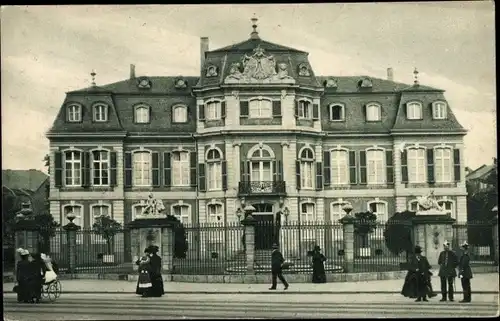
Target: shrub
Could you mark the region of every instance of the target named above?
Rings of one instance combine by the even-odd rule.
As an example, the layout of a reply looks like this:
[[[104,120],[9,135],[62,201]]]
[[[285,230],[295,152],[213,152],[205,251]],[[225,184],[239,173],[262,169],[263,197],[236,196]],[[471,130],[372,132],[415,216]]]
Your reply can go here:
[[[109,216],[105,215],[97,217],[92,227],[95,234],[103,237],[106,242],[107,246],[107,254],[113,254],[112,243],[114,236],[122,230],[121,224]]]
[[[356,219],[354,222],[354,233],[360,237],[362,243],[362,247],[368,247],[368,238],[367,236],[375,230],[377,226],[376,222],[377,218],[376,214],[369,212],[361,212],[353,214]]]
[[[414,247],[413,240],[413,229],[412,220],[416,214],[415,212],[407,211],[395,213],[389,220],[386,225],[384,232],[384,238],[386,246],[392,254],[398,255],[403,252],[406,252],[407,255],[412,252]]]
[[[188,249],[188,245],[186,232],[184,226],[179,220],[179,219],[172,215],[167,215],[166,218],[169,221],[177,223],[173,225],[174,241],[174,258],[186,258],[186,254]]]

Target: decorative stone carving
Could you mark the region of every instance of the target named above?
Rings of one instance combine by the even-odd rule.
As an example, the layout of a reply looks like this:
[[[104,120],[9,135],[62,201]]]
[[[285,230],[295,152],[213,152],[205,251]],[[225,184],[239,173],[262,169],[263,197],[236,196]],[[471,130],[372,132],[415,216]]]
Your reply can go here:
[[[146,77],[139,77],[137,80],[137,84],[138,88],[144,89],[148,89],[151,88],[151,81]]]
[[[207,78],[216,77],[218,74],[218,70],[217,66],[213,65],[209,65],[206,70],[206,76]]]
[[[237,91],[232,91],[232,95],[236,98],[234,99],[239,99],[239,91],[235,90]]]
[[[295,81],[292,77],[288,76],[287,65],[286,63],[282,63],[278,64],[278,73],[275,58],[271,55],[266,55],[263,49],[258,45],[253,51],[253,55],[244,55],[241,64],[237,62],[232,64],[229,71],[229,75],[225,79],[225,83],[291,83],[295,83]]]
[[[420,206],[426,210],[433,210],[444,211],[438,203],[434,195],[434,191],[431,191],[428,195],[419,197],[417,197],[417,201]]]
[[[180,78],[176,78],[175,83],[175,88],[176,88],[180,89],[188,87],[187,86],[187,82],[183,79],[179,77]]]
[[[285,99],[287,95],[287,92],[284,88],[281,92],[281,99]]]
[[[165,211],[165,207],[162,201],[163,200],[158,200],[153,198],[153,194],[150,194],[147,200],[146,201],[146,205],[142,211],[141,215],[144,216],[158,216],[164,212]]]
[[[308,65],[305,63],[300,63],[298,67],[298,72],[299,76],[305,77],[309,77],[310,75],[310,71]]]
[[[330,88],[337,88],[338,84],[336,79],[332,78],[328,78],[325,82],[325,87]]]

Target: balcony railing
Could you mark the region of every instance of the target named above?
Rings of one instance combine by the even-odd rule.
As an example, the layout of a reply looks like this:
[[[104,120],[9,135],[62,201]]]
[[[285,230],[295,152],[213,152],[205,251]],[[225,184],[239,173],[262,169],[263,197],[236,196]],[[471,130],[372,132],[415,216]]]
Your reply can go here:
[[[244,182],[239,182],[239,187],[238,194],[243,196],[244,195],[286,195],[286,186],[284,181],[254,181],[250,182],[246,181],[242,181]]]

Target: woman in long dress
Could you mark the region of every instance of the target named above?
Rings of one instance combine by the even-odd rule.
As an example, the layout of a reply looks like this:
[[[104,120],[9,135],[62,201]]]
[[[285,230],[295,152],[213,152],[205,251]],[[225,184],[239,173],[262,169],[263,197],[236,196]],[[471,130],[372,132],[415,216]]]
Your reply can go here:
[[[164,293],[164,289],[163,280],[161,272],[162,268],[162,261],[161,257],[157,255],[159,250],[158,246],[149,246],[150,258],[150,264],[151,268],[150,275],[152,286],[149,292],[151,297],[161,297]]]
[[[34,270],[35,265],[29,260],[30,254],[28,250],[20,248],[16,251],[19,253],[21,260],[17,263],[16,270],[16,278],[17,284],[16,288],[17,296],[17,301],[25,303],[34,303],[36,296],[36,287],[38,283],[35,268]]]
[[[144,297],[148,297],[150,293],[152,286],[150,275],[151,269],[150,263],[150,259],[148,255],[144,255],[142,258],[137,261],[137,263],[139,266],[139,276],[137,285],[136,289],[136,293]]]
[[[316,245],[312,253],[312,269],[313,267],[312,283],[326,283],[326,276],[325,272],[324,263],[326,261],[326,257],[321,253],[321,251],[320,247]]]
[[[34,272],[36,275],[35,280],[36,284],[34,288],[35,298],[35,302],[39,302],[41,299],[42,289],[44,282],[45,274],[48,269],[47,268],[45,263],[42,259],[42,257],[40,253],[33,253],[32,256],[32,260],[31,264],[33,265]]]

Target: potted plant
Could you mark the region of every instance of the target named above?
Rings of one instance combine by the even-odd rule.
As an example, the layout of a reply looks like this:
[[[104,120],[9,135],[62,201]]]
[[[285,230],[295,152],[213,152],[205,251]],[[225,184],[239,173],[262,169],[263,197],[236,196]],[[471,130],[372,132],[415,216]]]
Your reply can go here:
[[[114,263],[114,252],[112,246],[113,240],[115,235],[121,231],[122,227],[120,223],[110,217],[111,216],[103,215],[98,217],[97,217],[92,227],[93,230],[96,235],[100,235],[106,242],[107,248],[107,254],[103,255],[103,263]]]
[[[369,235],[375,230],[377,226],[376,222],[377,218],[376,214],[369,212],[359,212],[354,215],[356,219],[354,222],[354,232],[357,236],[359,241],[358,255],[361,257],[371,257],[371,250],[369,246]]]

